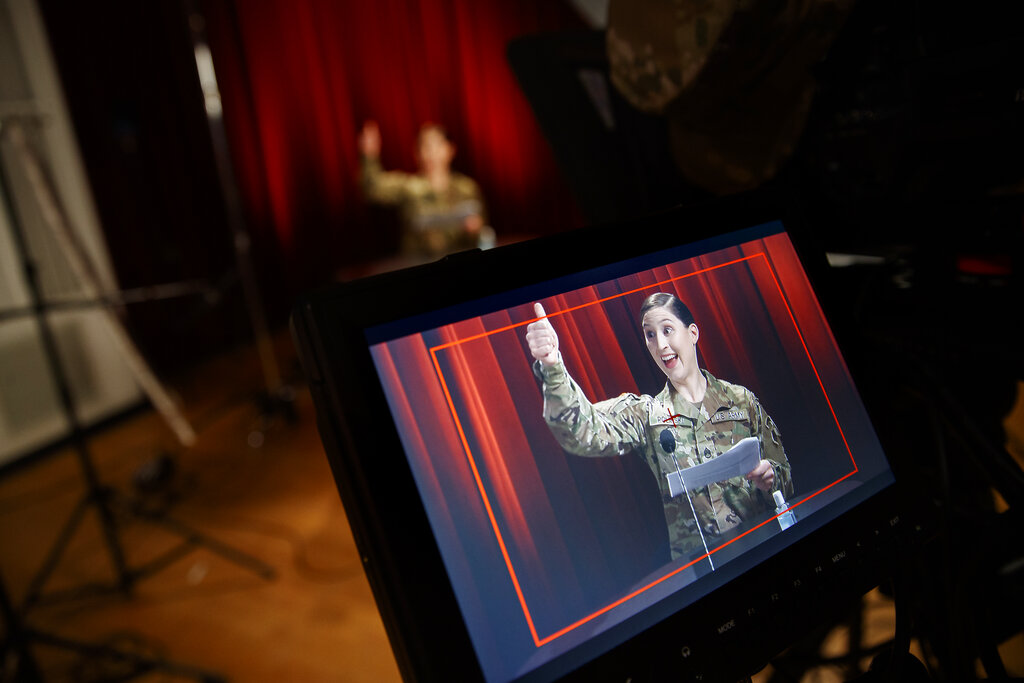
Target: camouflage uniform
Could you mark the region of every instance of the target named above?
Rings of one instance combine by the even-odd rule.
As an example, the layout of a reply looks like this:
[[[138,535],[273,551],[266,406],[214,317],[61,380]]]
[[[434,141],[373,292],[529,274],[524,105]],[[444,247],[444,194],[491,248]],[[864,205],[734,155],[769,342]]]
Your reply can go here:
[[[402,251],[407,254],[437,256],[479,246],[479,236],[468,233],[464,227],[464,220],[471,215],[479,215],[484,223],[483,233],[493,233],[488,227],[482,195],[476,182],[464,175],[452,172],[448,189],[444,194],[435,193],[425,176],[397,171],[383,171],[379,160],[364,157],[361,161],[361,179],[364,192],[369,200],[377,203],[398,205],[401,214],[402,232]]]
[[[704,546],[686,495],[671,497],[665,475],[679,468],[686,468],[718,456],[744,437],[757,436],[761,445],[761,458],[770,461],[775,473],[774,490],[782,490],[787,497],[793,490],[790,468],[778,430],[753,393],[744,387],[719,380],[703,369],[709,387],[699,407],[679,396],[669,384],[656,396],[625,394],[592,405],[561,362],[549,367],[537,362],[534,370],[543,383],[544,417],[558,442],[571,454],[592,457],[618,456],[635,451],[650,468],[660,488],[673,559],[687,557]],[[716,537],[738,528],[743,522],[755,520],[774,510],[770,494],[766,495],[741,476],[689,492],[709,548]],[[671,454],[664,449],[661,433],[671,431],[675,446]]]
[[[669,127],[669,148],[679,169],[692,184],[722,195],[752,189],[774,177],[792,156],[806,124],[818,82],[815,72],[844,24],[854,0],[611,0],[608,5],[606,43],[611,83],[624,98],[641,111],[664,116]]]

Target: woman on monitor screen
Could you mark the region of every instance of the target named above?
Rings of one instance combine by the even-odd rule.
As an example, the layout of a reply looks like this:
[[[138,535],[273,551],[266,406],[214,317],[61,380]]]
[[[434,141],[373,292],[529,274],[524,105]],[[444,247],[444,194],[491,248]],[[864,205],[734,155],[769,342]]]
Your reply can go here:
[[[627,394],[592,404],[566,370],[558,346],[558,338],[540,303],[533,304],[538,320],[527,326],[526,340],[535,362],[535,372],[542,382],[544,418],[561,446],[571,454],[594,457],[623,455],[632,451],[644,459],[658,481],[663,503],[672,558],[690,558],[708,552],[709,547],[736,535],[752,521],[766,519],[775,507],[771,495],[778,490],[788,497],[793,490],[790,468],[777,427],[750,389],[718,379],[699,367],[696,352],[699,330],[688,307],[673,294],[655,293],[646,299],[640,310],[640,325],[651,357],[667,378],[666,387],[655,396]],[[745,474],[673,496],[668,476],[720,456],[745,437],[756,437],[760,446],[760,461]]]

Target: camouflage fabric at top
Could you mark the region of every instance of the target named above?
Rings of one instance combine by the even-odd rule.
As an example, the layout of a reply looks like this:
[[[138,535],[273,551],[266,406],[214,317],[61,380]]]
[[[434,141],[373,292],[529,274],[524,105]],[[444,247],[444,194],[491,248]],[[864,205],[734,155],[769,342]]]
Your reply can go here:
[[[640,2],[610,1],[606,37],[611,80],[620,93],[639,110],[658,114],[693,81],[707,62],[723,31],[732,19],[737,4],[737,0],[644,0]]]
[[[364,192],[369,200],[377,203],[398,205],[401,214],[402,232],[402,252],[409,254],[440,255],[478,246],[477,236],[469,234],[464,228],[465,218],[478,214],[486,225],[487,219],[482,195],[476,182],[465,175],[452,172],[449,187],[445,193],[435,193],[425,176],[397,171],[384,171],[378,159],[362,158],[361,163],[361,179]]]
[[[543,383],[543,415],[555,437],[565,450],[575,455],[591,457],[617,456],[632,452],[643,458],[655,477],[661,493],[673,560],[705,548],[694,517],[695,511],[707,541],[775,510],[770,498],[741,476],[692,491],[690,496],[670,497],[666,474],[689,467],[722,454],[743,438],[756,435],[761,445],[762,458],[771,462],[775,476],[774,488],[789,496],[793,490],[790,467],[777,427],[752,392],[741,386],[719,380],[703,369],[709,387],[699,407],[681,397],[668,385],[656,396],[625,394],[592,405],[561,362],[548,367],[536,362],[533,369]],[[663,445],[661,433],[670,430],[675,441],[671,454]]]
[[[688,182],[721,195],[752,189],[772,178],[792,155],[804,129],[820,80],[815,73],[843,26],[854,0],[609,0],[606,45],[612,86],[633,106],[648,113],[664,115],[668,124],[669,148],[676,164]]]

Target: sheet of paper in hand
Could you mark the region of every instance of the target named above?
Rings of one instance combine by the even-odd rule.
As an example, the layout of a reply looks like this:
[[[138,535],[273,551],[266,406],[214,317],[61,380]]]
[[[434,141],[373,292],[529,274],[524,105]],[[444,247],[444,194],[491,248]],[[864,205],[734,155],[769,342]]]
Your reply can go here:
[[[710,484],[739,476],[744,476],[756,467],[760,460],[760,445],[757,437],[746,437],[720,456],[691,467],[673,472],[666,475],[671,496],[677,496],[687,489],[700,489]]]

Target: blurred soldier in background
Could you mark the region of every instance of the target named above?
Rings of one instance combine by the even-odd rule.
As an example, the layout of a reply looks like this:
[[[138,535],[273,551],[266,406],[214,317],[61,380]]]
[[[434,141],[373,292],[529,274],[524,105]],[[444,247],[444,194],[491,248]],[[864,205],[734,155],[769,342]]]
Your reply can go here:
[[[377,124],[371,121],[364,124],[358,140],[361,157],[361,182],[367,197],[372,202],[397,205],[402,225],[401,250],[404,256],[415,258],[435,258],[445,254],[476,247],[487,248],[494,245],[494,231],[487,224],[485,205],[478,185],[470,177],[451,171],[451,163],[456,150],[443,128],[435,124],[425,124],[420,130],[417,140],[416,159],[419,171],[415,174],[383,170],[380,162],[381,136]]]

